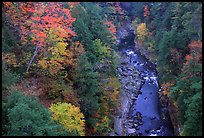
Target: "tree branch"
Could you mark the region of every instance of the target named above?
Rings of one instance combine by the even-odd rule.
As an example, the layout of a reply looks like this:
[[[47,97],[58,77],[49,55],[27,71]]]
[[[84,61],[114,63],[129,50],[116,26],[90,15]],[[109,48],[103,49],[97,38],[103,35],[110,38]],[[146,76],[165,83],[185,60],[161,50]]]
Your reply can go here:
[[[29,70],[30,66],[32,63],[39,50],[39,47],[37,45],[34,53],[34,54],[31,59],[28,65],[26,72]]]

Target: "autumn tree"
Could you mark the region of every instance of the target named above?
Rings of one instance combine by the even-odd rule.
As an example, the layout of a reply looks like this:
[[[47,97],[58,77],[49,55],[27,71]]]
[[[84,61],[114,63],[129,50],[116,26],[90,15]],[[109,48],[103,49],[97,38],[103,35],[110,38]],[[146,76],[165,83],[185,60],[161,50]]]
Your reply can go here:
[[[84,136],[85,134],[85,128],[84,116],[80,111],[79,107],[74,107],[76,106],[69,104],[71,103],[55,103],[57,104],[52,104],[49,109],[52,113],[52,119],[62,125],[66,128],[68,132],[75,134],[77,134],[81,136]]]
[[[183,73],[187,75],[186,77],[189,78],[187,77],[201,76],[202,74],[201,70],[202,62],[202,42],[200,41],[194,41],[190,43],[188,47],[190,48],[190,54],[185,56],[186,63],[185,61],[182,72]]]
[[[150,13],[149,9],[147,5],[145,5],[144,8],[144,17],[151,15],[150,14]]]
[[[107,29],[109,30],[112,35],[112,39],[114,40],[114,45],[116,42],[116,29],[114,25],[110,20],[109,22],[105,22],[105,24],[109,27]]]
[[[201,122],[196,120],[202,120],[202,110],[200,110],[202,106],[202,104],[200,100],[199,99],[201,95],[202,87],[202,50],[201,52],[202,46],[202,42],[200,41],[192,41],[188,46],[190,49],[190,54],[185,56],[185,62],[181,70],[181,74],[179,76],[176,80],[176,86],[173,87],[171,93],[171,97],[179,103],[180,111],[180,116],[181,120],[184,125],[184,127],[181,134],[184,135],[201,135],[202,131],[201,130],[202,123],[199,123]],[[196,125],[198,125],[198,129],[194,127]],[[193,120],[190,118],[194,118]],[[192,121],[195,120],[197,121]]]
[[[137,36],[137,40],[142,41],[143,42],[148,35],[149,33],[147,27],[145,23],[142,23],[138,25],[135,31],[135,35]]]
[[[72,37],[77,35],[71,28],[72,24],[75,20],[71,15],[69,10],[63,7],[62,3],[34,3],[30,2],[28,3],[20,3],[10,4],[8,12],[14,9],[15,16],[8,14],[12,17],[11,20],[19,26],[20,30],[22,45],[27,45],[25,44],[31,43],[34,48],[34,53],[29,62],[27,68],[27,72],[35,57],[39,58],[38,59],[38,64],[43,68],[48,68],[48,69],[52,75],[56,74],[60,69],[63,69],[62,62],[68,58],[72,58],[72,54],[67,46],[70,46],[68,42],[70,42]],[[14,21],[17,16],[18,21]]]
[[[11,95],[8,98],[7,102],[3,104],[2,109],[3,107],[3,125],[2,123],[3,129],[3,135],[10,136],[59,136],[74,135],[72,134],[67,132],[66,129],[59,125],[53,122],[52,123],[50,112],[44,107],[39,103],[39,101],[31,97],[25,96],[20,92],[14,91],[13,91]]]

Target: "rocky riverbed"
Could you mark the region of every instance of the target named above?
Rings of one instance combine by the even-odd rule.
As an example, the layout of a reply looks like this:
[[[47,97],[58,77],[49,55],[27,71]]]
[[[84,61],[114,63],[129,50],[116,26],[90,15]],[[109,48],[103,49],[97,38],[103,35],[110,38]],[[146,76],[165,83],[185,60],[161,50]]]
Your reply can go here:
[[[121,114],[115,118],[115,134],[111,135],[134,136],[169,136],[173,135],[171,128],[167,126],[166,120],[165,120],[167,116],[164,109],[160,106],[158,93],[159,91],[159,85],[157,79],[157,74],[155,69],[155,65],[149,62],[143,57],[138,53],[132,50],[124,50],[119,53],[121,57],[121,62],[118,67],[119,79],[122,85],[120,92],[121,96],[121,106],[120,108]]]
[[[119,115],[115,116],[114,125],[114,132],[110,132],[110,136],[173,136],[173,129],[170,117],[169,118],[168,110],[165,106],[161,106],[159,99],[161,91],[160,85],[158,83],[157,76],[156,65],[148,61],[148,59],[143,55],[135,48],[133,31],[130,24],[128,23],[123,26],[117,29],[117,45],[120,46],[120,50],[118,53],[120,57],[120,63],[117,69],[118,69],[119,79],[122,85],[120,91],[120,102],[121,106],[119,108]]]

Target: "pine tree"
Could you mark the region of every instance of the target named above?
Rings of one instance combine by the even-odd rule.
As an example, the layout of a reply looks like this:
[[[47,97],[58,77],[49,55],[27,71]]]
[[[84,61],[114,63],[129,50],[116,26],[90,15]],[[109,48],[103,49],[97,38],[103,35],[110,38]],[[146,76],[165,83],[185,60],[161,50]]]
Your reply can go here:
[[[48,136],[69,135],[73,135],[66,132],[65,128],[52,122],[50,112],[46,108],[42,106],[37,99],[33,99],[32,97],[24,96],[21,92],[15,91],[8,97],[8,99],[7,103],[4,103],[4,109],[3,128],[4,135],[11,136]]]

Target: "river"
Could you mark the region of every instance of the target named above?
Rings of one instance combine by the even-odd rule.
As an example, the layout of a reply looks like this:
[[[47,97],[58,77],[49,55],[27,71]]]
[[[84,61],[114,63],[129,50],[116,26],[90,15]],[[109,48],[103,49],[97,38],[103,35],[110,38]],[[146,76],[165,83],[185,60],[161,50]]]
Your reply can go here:
[[[173,136],[173,129],[170,118],[168,114],[168,110],[160,105],[158,92],[161,90],[158,81],[157,73],[156,69],[156,65],[150,62],[143,56],[137,51],[132,48],[128,47],[128,49],[124,48],[118,52],[121,58],[121,63],[118,67],[119,79],[122,85],[120,92],[126,95],[126,100],[123,96],[121,103],[122,104],[121,109],[125,111],[122,114],[122,118],[120,123],[122,128],[119,130],[118,135],[133,136]]]

